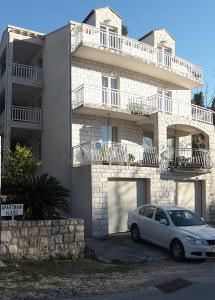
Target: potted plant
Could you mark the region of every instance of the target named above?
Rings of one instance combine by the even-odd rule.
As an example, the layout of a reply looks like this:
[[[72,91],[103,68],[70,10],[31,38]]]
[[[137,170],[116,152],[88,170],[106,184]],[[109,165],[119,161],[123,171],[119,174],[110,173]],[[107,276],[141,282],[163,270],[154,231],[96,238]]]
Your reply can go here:
[[[134,165],[135,159],[134,155],[129,153],[128,156],[128,163],[129,167],[130,165]]]
[[[104,165],[108,165],[109,164],[108,159],[108,154],[109,154],[108,150],[107,145],[103,144],[105,145],[102,145],[100,149],[100,153],[102,161],[102,162]]]

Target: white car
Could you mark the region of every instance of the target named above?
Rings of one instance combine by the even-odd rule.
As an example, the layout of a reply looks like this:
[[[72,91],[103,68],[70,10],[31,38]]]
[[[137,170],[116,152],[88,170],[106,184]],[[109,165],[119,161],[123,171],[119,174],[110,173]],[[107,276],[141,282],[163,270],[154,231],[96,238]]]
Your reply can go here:
[[[174,206],[144,205],[128,213],[128,227],[131,232],[131,236],[134,241],[137,242],[143,239],[170,250],[173,257],[176,261],[180,261],[185,258],[192,258],[205,259],[208,257],[215,257],[215,228],[205,224],[204,220],[185,208],[181,208]]]

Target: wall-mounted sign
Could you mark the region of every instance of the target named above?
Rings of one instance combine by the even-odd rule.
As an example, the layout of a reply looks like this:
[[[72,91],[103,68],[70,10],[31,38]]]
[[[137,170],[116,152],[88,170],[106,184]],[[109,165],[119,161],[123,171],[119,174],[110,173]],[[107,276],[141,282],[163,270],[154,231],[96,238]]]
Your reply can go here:
[[[23,206],[25,205],[21,204],[4,204],[2,205],[1,206],[1,216],[6,217],[11,216],[13,220],[15,215],[16,216],[23,215]]]

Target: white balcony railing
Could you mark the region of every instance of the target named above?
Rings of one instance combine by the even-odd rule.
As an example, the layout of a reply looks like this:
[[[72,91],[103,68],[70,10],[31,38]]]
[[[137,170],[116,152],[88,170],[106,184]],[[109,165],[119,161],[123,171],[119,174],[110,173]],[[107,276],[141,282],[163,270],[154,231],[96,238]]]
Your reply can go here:
[[[74,90],[73,94],[74,98],[73,103],[73,109],[82,105],[88,105],[96,107],[119,109],[123,110],[124,112],[142,115],[150,114],[158,111],[183,117],[191,119],[196,121],[205,123],[209,124],[213,124],[213,111],[205,108],[194,105],[190,103],[182,102],[181,100],[173,99],[169,97],[160,96],[158,93],[149,97],[146,97],[125,92],[120,90],[114,89],[109,89],[97,86],[90,85],[86,84],[81,84],[78,88]]]
[[[139,113],[144,114],[148,114],[157,111],[157,109],[154,105],[154,99],[150,100],[148,97],[140,96],[122,91],[117,89],[110,89],[99,86],[90,85],[86,84],[83,84],[73,91],[74,95],[73,108],[75,108],[81,105],[99,106],[105,108],[117,108],[126,111],[130,112],[136,108],[138,104]],[[152,106],[149,105],[152,104]]]
[[[157,149],[154,147],[144,147],[140,145],[118,143],[108,142],[89,142],[73,147],[73,165],[75,166],[89,164],[113,164],[124,165],[147,166],[157,166],[158,162]]]
[[[76,50],[81,43],[85,43],[89,46],[96,47],[104,49],[109,49],[112,51],[117,51],[120,55],[120,53],[135,57],[139,59],[148,63],[152,63],[158,66],[166,68],[173,71],[178,74],[188,78],[191,80],[197,81],[201,83],[203,80],[203,72],[202,68],[191,63],[181,58],[171,54],[165,53],[156,48],[144,43],[127,37],[105,32],[95,27],[86,24],[82,24],[76,32],[72,36],[72,51]]]
[[[15,121],[31,123],[40,125],[42,122],[42,109],[24,107],[18,106],[12,106],[11,109],[11,121]]]
[[[182,170],[187,169],[191,170],[196,169],[211,169],[213,166],[213,164],[210,150],[203,149],[181,148],[177,149],[173,148],[169,148],[161,154],[161,164],[166,167],[164,169],[178,169]]]
[[[37,67],[25,65],[15,63],[13,64],[12,73],[13,77],[25,79],[42,82],[43,80],[43,69],[39,67]]]

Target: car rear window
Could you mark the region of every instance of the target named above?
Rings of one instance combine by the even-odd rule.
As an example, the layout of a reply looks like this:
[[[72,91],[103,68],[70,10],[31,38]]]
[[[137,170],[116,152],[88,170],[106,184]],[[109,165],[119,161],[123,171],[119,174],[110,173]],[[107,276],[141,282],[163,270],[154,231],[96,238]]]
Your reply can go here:
[[[151,218],[152,218],[154,213],[155,207],[151,206],[147,206],[140,208],[139,213],[140,214],[146,217]]]

